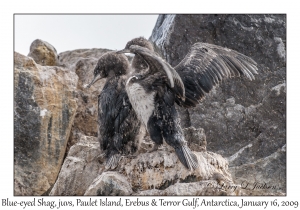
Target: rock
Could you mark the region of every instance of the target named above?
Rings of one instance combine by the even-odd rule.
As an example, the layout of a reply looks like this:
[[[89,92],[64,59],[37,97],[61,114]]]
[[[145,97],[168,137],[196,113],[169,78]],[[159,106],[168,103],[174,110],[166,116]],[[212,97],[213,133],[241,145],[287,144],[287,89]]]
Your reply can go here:
[[[129,183],[125,177],[118,173],[113,171],[108,171],[110,172],[105,172],[98,176],[89,187],[87,190],[84,195],[89,196],[97,195],[98,196],[127,196],[132,194],[132,189]]]
[[[207,180],[205,181],[196,182],[190,183],[176,183],[167,188],[163,190],[154,189],[142,191],[132,195],[137,196],[179,196],[177,195],[186,196],[226,196],[231,195],[233,196],[240,195],[240,187],[232,183],[226,184],[219,184],[217,181],[213,180]]]
[[[59,176],[50,194],[51,195],[129,195],[147,195],[154,189],[159,190],[160,193],[170,195],[177,193],[176,195],[190,195],[193,191],[197,194],[220,195],[240,194],[238,190],[230,192],[221,188],[215,189],[216,183],[226,183],[234,186],[231,176],[228,170],[228,162],[219,155],[211,152],[207,152],[204,147],[200,147],[200,145],[205,145],[205,136],[202,129],[189,128],[184,130],[191,144],[199,146],[201,152],[195,152],[199,162],[200,166],[197,170],[190,171],[185,168],[178,159],[173,148],[164,146],[157,151],[149,153],[141,153],[135,157],[131,157],[125,156],[120,160],[119,165],[114,171],[105,171],[105,166],[97,161],[100,154],[99,145],[95,137],[82,136],[79,142],[72,146],[60,172]],[[202,184],[198,182],[209,181],[210,185],[197,189]],[[200,135],[203,141],[196,142]],[[158,193],[153,191],[155,195]]]
[[[15,168],[14,175],[14,195],[41,195],[47,192],[53,185],[56,179],[62,164],[66,148],[77,107],[76,96],[75,92],[78,78],[76,74],[61,67],[43,66],[37,65],[32,58],[16,53],[14,55],[14,159]]]
[[[159,52],[172,66],[176,66],[183,58],[194,43],[199,42],[205,42],[230,48],[253,58],[258,64],[259,73],[252,82],[243,78],[227,79],[209,93],[197,107],[189,109],[178,108],[181,117],[182,125],[187,126],[201,127],[206,131],[207,143],[207,149],[217,153],[227,158],[231,168],[245,164],[256,163],[259,159],[268,157],[286,144],[286,94],[285,90],[286,68],[285,42],[286,38],[286,15],[230,15],[220,14],[218,15],[160,15],[150,38]],[[281,165],[276,169],[283,173],[274,173],[278,175],[285,173],[285,165]],[[279,177],[274,177],[274,180],[279,180]]]
[[[44,66],[57,66],[58,64],[58,58],[56,49],[50,44],[47,42],[39,39],[35,39],[37,40],[33,41],[30,47],[30,51],[28,55],[29,57],[33,58],[36,63],[41,65]]]
[[[207,146],[206,137],[204,131],[205,130],[201,128],[197,129],[193,127],[187,127],[189,128],[184,128],[183,130],[185,138],[185,139],[188,143],[189,148],[193,151],[206,151],[206,144]]]
[[[200,167],[193,171],[189,171],[182,165],[173,151],[163,150],[158,150],[160,151],[149,153],[142,153],[136,158],[132,159],[124,158],[120,162],[120,167],[118,168],[118,172],[126,176],[131,183],[132,188],[135,192],[153,189],[163,190],[178,182],[182,183],[187,182],[196,182],[204,180],[212,179],[216,173],[221,174],[224,180],[231,180],[231,176],[228,172],[228,165],[227,161],[217,154],[209,152],[195,152],[196,157],[197,156]]]
[[[77,62],[81,60],[82,59],[94,59],[98,60],[104,53],[111,51],[112,50],[107,49],[95,48],[91,49],[80,49],[62,52],[58,55],[60,64],[65,66],[73,71],[75,71]]]
[[[195,153],[198,159],[200,166],[197,170],[191,171],[188,170],[181,164],[176,155],[173,148],[164,143],[164,145],[156,152],[138,154],[138,157],[133,159],[125,157],[121,160],[117,171],[127,177],[130,182],[132,187],[135,192],[148,190],[153,188],[163,190],[173,185],[178,182],[182,183],[197,182],[204,180],[213,179],[216,174],[220,174],[223,180],[231,181],[231,177],[227,170],[228,168],[228,162],[219,155],[217,154],[206,151],[206,143],[204,131],[203,129],[195,129],[194,127],[191,127],[183,129],[184,134],[189,146]]]
[[[60,172],[56,182],[49,195],[83,195],[96,177],[98,176],[98,172],[100,168],[97,157],[99,156],[100,152],[99,142],[97,141],[96,137],[92,137],[82,136],[79,142],[78,142],[70,148],[69,152],[63,164]]]
[[[279,195],[286,195],[286,172],[285,174],[286,166],[286,145],[285,145],[274,153],[267,157],[258,160],[252,163],[246,164],[239,166],[232,167],[229,169],[232,176],[236,183],[240,183],[241,193],[243,195]],[[248,172],[251,171],[251,173]]]
[[[280,148],[285,145],[286,141],[285,124],[282,123],[286,120],[285,112],[286,114],[286,94],[285,83],[273,87],[269,93],[261,102],[256,105],[252,105],[248,107],[243,107],[241,112],[240,112],[244,120],[241,119],[239,127],[244,130],[252,128],[252,132],[248,134],[249,138],[253,140],[230,156],[228,158],[230,166],[238,166],[244,163],[251,163],[262,158],[268,157],[275,152]],[[248,137],[241,136],[243,139]]]

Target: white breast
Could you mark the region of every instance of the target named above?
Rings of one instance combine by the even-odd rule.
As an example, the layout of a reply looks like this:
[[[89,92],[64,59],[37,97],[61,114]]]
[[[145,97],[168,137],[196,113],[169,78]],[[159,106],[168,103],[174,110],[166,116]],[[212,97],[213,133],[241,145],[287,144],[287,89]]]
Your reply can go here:
[[[147,125],[148,121],[154,110],[154,98],[155,92],[147,93],[145,91],[141,85],[137,83],[132,83],[128,84],[127,82],[126,89],[127,93],[130,101],[138,117],[144,124],[147,129]]]

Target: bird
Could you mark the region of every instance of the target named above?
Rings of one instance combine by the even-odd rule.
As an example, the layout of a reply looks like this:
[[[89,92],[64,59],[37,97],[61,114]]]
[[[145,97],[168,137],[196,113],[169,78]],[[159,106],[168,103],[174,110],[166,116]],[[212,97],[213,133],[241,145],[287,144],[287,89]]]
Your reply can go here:
[[[90,88],[94,83],[103,78],[107,78],[105,84],[98,98],[98,138],[102,155],[106,160],[105,169],[110,170],[115,169],[118,165],[120,158],[124,155],[136,154],[139,149],[141,139],[143,135],[143,130],[135,112],[132,107],[125,89],[125,84],[130,68],[129,62],[127,58],[124,54],[118,54],[114,51],[112,51],[104,54],[100,57],[94,70],[94,78],[85,88]]]
[[[116,53],[131,53],[135,54],[132,63],[133,75],[126,81],[126,88],[129,99],[139,119],[145,126],[151,138],[155,143],[154,150],[163,143],[163,139],[174,148],[180,162],[189,170],[193,170],[199,167],[198,161],[195,155],[189,148],[183,134],[178,114],[175,108],[175,103],[183,107],[188,108],[195,107],[204,97],[208,93],[221,81],[226,78],[243,75],[250,80],[255,79],[253,74],[257,74],[257,65],[255,61],[248,57],[236,51],[212,44],[199,42],[194,44],[186,55],[177,66],[173,67],[156,53],[154,52],[152,43],[143,37],[139,37],[131,40],[127,43],[124,49]]]

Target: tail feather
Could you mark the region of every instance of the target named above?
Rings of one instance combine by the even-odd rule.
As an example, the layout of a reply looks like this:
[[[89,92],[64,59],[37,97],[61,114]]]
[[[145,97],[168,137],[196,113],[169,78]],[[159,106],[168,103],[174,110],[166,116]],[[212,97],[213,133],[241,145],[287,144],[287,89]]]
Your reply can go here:
[[[194,170],[199,167],[198,161],[196,155],[186,146],[182,146],[180,147],[175,149],[175,151],[180,161],[186,168],[190,170]]]
[[[120,155],[119,154],[115,154],[111,156],[107,159],[105,167],[107,169],[111,169],[111,170],[115,169],[118,165],[120,159]]]

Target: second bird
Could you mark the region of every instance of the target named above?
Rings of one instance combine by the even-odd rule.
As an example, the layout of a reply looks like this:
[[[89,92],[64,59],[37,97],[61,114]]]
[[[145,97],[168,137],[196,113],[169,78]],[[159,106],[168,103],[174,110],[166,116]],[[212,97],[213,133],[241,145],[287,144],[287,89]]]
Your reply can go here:
[[[152,44],[143,37],[139,37],[128,42],[124,50],[119,51],[118,53],[134,53],[135,56],[132,62],[132,67],[134,70],[134,75],[129,78],[126,83],[126,89],[131,103],[138,117],[143,123],[148,131],[151,138],[155,143],[154,150],[163,143],[164,138],[166,143],[173,147],[179,159],[184,166],[191,170],[199,167],[196,155],[190,150],[184,137],[180,124],[180,119],[175,108],[175,102],[179,105],[187,108],[196,106],[207,93],[224,78],[244,75],[250,80],[254,79],[253,74],[257,74],[257,64],[250,58],[233,50],[210,44],[204,43],[198,43],[194,44],[189,52],[181,62],[174,68],[154,52]]]
[[[135,74],[126,81],[126,89],[131,103],[139,119],[144,125],[155,144],[152,151],[157,150],[159,145],[163,144],[163,138],[166,142],[166,143],[173,147],[180,161],[187,169],[192,170],[198,168],[198,163],[196,155],[189,148],[183,134],[180,124],[180,119],[175,108],[175,101],[177,96],[184,97],[184,85],[181,80],[179,75],[171,69],[165,70],[151,65],[144,59],[142,54],[136,54],[132,61],[132,67]],[[149,42],[145,42],[141,37],[128,43],[125,51],[120,51],[117,53],[124,53],[129,52],[127,49],[133,44],[137,44],[136,42],[145,49],[153,50],[152,46]],[[136,51],[129,51],[134,54]]]

